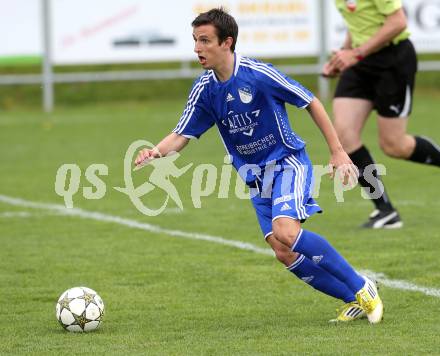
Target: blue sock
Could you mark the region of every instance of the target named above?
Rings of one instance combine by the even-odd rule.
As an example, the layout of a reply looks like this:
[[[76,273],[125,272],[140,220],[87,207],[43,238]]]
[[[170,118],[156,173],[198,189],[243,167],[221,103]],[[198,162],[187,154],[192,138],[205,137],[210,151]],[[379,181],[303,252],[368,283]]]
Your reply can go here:
[[[335,277],[303,255],[300,255],[294,263],[286,268],[304,282],[310,285],[315,289],[323,293],[338,299],[343,300],[346,304],[356,300],[354,293],[343,283],[337,279]]]
[[[302,254],[319,266],[324,269],[344,284],[355,294],[364,286],[365,280],[360,276],[356,272],[346,260],[322,237],[312,232],[304,230],[301,230],[296,241],[292,247],[292,251]]]

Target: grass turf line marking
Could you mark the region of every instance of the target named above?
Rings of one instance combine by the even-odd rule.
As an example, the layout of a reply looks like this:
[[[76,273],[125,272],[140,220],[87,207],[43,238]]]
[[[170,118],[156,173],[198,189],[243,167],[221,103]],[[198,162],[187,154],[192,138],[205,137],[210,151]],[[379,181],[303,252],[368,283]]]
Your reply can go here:
[[[2,202],[10,205],[43,210],[47,210],[67,216],[73,216],[104,222],[110,222],[125,226],[155,233],[160,233],[175,237],[208,241],[258,253],[272,256],[274,255],[272,250],[265,248],[261,248],[250,243],[225,239],[220,237],[197,233],[193,233],[176,230],[165,229],[158,226],[134,220],[97,212],[88,211],[77,208],[68,209],[63,205],[44,203],[39,203],[17,198],[0,195],[0,202]]]
[[[3,195],[0,195],[0,202],[10,205],[42,210],[48,210],[66,216],[72,216],[104,222],[109,222],[119,224],[125,226],[155,233],[165,234],[173,237],[177,237],[195,240],[201,240],[220,244],[265,255],[274,256],[273,250],[265,248],[261,248],[252,244],[239,241],[229,240],[221,237],[204,234],[186,232],[177,230],[165,229],[158,226],[112,215],[102,213],[83,210],[78,208],[68,209],[64,206],[59,204],[39,203]],[[440,289],[419,286],[410,282],[403,280],[394,280],[387,278],[385,274],[367,270],[361,270],[360,273],[368,276],[376,280],[383,285],[395,289],[422,293],[429,296],[440,298]]]
[[[23,218],[33,216],[33,214],[25,211],[21,211],[17,212],[4,212],[0,213],[0,218]]]
[[[388,279],[385,274],[381,273],[374,272],[369,270],[362,270],[358,272],[376,280],[380,283],[390,288],[423,293],[426,295],[435,297],[440,298],[440,290],[438,289],[420,286],[404,280],[396,280]]]

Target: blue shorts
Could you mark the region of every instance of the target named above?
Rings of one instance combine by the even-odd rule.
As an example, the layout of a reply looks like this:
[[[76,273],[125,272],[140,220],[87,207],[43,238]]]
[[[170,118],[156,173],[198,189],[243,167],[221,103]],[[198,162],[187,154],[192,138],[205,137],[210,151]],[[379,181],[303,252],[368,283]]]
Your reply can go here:
[[[272,222],[276,219],[282,217],[288,217],[302,222],[312,215],[323,211],[312,197],[313,189],[313,168],[305,150],[303,149],[273,164],[273,170],[267,165],[261,177],[257,177],[257,181],[256,188],[251,189],[251,200],[255,209],[259,224],[265,238],[272,234]]]

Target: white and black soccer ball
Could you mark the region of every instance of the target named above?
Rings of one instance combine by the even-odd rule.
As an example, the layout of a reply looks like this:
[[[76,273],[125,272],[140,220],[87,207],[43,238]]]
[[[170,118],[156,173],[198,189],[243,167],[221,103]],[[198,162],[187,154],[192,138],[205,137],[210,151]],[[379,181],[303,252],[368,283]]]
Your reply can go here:
[[[57,319],[64,329],[73,332],[87,332],[97,329],[101,323],[104,313],[104,304],[100,296],[92,289],[85,287],[74,287],[62,293],[56,304],[56,317]]]

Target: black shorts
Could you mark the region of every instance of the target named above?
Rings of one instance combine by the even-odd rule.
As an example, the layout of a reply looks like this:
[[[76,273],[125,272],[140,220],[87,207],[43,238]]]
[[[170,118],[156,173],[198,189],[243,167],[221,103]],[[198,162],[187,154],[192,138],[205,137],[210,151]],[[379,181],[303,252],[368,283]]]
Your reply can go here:
[[[413,46],[410,40],[404,40],[396,45],[392,44],[368,56],[342,73],[335,92],[335,97],[341,97],[360,98],[369,100],[373,102],[374,108],[380,116],[392,118],[409,116],[412,108],[412,97],[417,69],[417,57]]]

